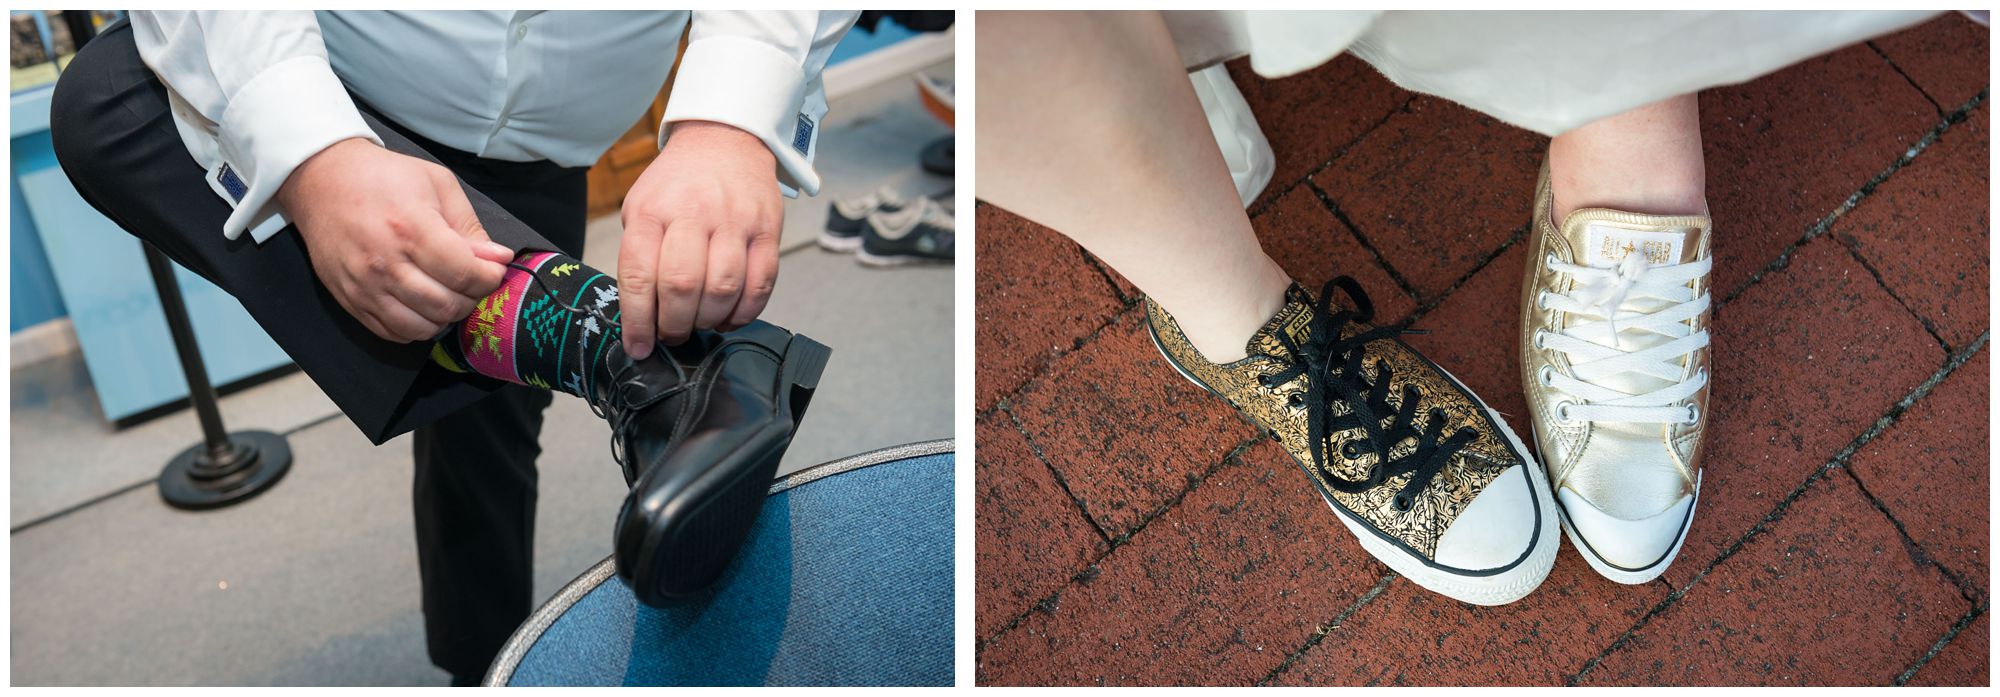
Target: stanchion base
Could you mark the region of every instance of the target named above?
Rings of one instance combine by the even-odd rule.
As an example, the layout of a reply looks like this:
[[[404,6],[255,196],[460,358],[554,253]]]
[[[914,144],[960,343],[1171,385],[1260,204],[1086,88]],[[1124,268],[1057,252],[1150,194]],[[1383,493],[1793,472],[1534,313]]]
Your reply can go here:
[[[219,474],[210,467],[198,465],[198,459],[206,459],[207,445],[199,443],[176,456],[165,468],[158,479],[158,487],[163,501],[177,508],[199,510],[225,507],[251,498],[275,485],[287,473],[292,462],[292,454],[284,436],[264,431],[241,431],[228,434],[230,442],[242,459],[239,464]]]

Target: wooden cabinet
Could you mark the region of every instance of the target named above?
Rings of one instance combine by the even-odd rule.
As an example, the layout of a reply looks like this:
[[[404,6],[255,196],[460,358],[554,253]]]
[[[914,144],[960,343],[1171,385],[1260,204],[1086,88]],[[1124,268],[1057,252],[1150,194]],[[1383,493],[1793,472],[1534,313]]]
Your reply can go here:
[[[675,59],[675,67],[647,112],[593,165],[588,174],[589,217],[593,218],[617,212],[631,186],[657,155],[657,136],[667,97],[671,90],[681,57],[687,47],[684,35]]]

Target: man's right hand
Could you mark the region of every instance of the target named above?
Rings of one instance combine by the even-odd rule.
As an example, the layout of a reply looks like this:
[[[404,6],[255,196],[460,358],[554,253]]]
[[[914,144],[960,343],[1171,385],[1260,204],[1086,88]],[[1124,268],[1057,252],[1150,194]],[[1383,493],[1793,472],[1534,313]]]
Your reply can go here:
[[[498,288],[513,254],[508,248],[490,241],[454,175],[440,165],[387,150],[358,137],[331,145],[297,167],[277,194],[278,201],[303,237],[316,273],[338,302],[374,334],[390,341],[409,342],[434,339],[444,326],[468,317],[478,301]]]

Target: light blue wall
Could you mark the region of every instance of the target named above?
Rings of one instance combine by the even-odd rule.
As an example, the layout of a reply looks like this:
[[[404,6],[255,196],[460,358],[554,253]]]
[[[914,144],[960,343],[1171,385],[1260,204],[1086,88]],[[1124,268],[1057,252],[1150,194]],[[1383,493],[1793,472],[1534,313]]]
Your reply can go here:
[[[52,157],[48,133],[44,131],[11,140],[13,165],[10,169],[10,332],[67,315],[59,294],[38,233],[22,196],[17,173],[25,169],[19,165],[25,158]]]

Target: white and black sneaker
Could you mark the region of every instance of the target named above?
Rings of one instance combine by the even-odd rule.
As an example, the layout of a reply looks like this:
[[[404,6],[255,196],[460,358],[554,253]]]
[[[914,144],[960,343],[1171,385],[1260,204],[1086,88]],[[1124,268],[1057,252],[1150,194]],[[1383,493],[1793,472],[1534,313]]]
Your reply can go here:
[[[870,194],[855,198],[835,198],[830,204],[826,223],[817,240],[819,246],[829,251],[845,253],[857,251],[862,245],[863,228],[868,215],[878,212],[895,212],[903,209],[909,203],[894,190],[885,186]]]
[[[861,264],[873,266],[894,266],[918,263],[952,263],[954,259],[954,223],[951,211],[934,199],[923,198],[897,211],[880,210],[867,216],[862,227],[862,241],[856,257]]]

